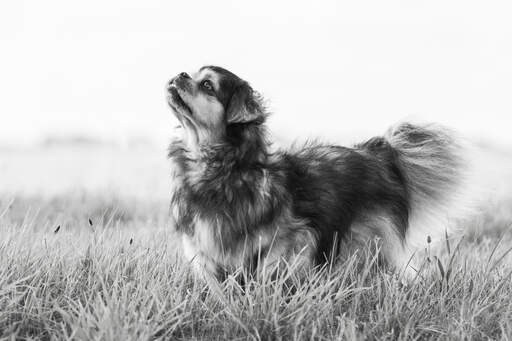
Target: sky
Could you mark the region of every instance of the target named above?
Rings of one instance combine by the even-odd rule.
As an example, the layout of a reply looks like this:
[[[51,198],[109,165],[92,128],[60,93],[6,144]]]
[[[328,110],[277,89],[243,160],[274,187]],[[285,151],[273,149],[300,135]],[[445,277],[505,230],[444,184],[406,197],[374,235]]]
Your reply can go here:
[[[512,146],[512,2],[508,1],[251,1],[142,1],[122,0],[56,1],[3,1],[0,7],[0,143],[15,145],[30,145],[50,136],[86,136],[125,143],[132,138],[148,139],[159,145],[165,144],[177,123],[165,103],[164,86],[169,78],[181,71],[192,72],[207,63],[225,67],[247,80],[266,98],[272,113],[269,124],[274,135],[286,139],[300,139],[317,136],[346,143],[381,133],[391,124],[408,117],[443,123],[478,138]]]

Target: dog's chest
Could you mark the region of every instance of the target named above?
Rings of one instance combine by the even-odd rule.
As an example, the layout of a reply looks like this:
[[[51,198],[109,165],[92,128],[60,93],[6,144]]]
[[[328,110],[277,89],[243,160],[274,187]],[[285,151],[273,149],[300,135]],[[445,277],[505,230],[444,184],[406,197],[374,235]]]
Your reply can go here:
[[[181,239],[185,259],[189,262],[198,270],[205,270],[211,273],[216,273],[219,263],[221,263],[222,253],[213,235],[214,227],[206,221],[199,219],[194,219],[192,226],[193,234],[183,233],[182,232]]]
[[[228,236],[221,236],[220,227],[215,222],[195,217],[191,224],[191,233],[181,233],[181,239],[184,257],[200,273],[217,274],[218,271],[237,268],[243,265],[247,255],[237,247],[232,247],[238,244]]]
[[[193,190],[191,184],[191,180],[197,180],[195,178],[200,176],[201,169],[192,168],[188,162],[182,158],[171,158],[171,200],[170,209],[171,217],[177,230],[191,232],[194,230],[193,221],[198,212],[197,208],[192,207],[193,205],[191,198],[198,195]]]

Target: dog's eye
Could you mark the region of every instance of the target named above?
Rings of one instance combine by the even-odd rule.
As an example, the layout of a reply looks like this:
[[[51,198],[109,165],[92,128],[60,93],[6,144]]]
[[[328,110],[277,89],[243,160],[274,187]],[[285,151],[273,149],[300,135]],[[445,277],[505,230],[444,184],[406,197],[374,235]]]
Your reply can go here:
[[[203,87],[209,91],[212,91],[213,89],[213,85],[210,80],[205,80],[201,83]]]

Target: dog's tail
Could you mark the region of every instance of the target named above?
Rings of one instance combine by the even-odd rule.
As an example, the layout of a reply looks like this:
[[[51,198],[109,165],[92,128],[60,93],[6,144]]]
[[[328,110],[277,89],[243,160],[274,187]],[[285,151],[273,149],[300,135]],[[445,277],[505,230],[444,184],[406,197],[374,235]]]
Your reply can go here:
[[[405,240],[406,247],[412,250],[423,249],[430,242],[441,241],[451,231],[470,217],[474,206],[474,195],[471,184],[470,165],[468,158],[468,149],[462,139],[457,136],[453,131],[434,124],[425,124],[419,125],[408,123],[402,123],[389,129],[385,137],[394,150],[396,155],[395,161],[404,177],[410,204],[409,222]]]

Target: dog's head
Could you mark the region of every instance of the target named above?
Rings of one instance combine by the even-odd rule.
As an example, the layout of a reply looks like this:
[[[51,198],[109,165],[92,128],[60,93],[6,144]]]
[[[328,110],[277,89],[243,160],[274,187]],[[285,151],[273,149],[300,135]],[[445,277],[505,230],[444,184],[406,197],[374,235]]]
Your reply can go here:
[[[176,116],[189,135],[194,137],[197,143],[210,143],[223,142],[230,134],[230,130],[249,126],[260,125],[265,122],[266,114],[260,96],[253,90],[249,84],[228,70],[215,66],[204,66],[197,72],[191,75],[184,72],[180,73],[169,81],[167,89],[168,93],[168,102]]]

